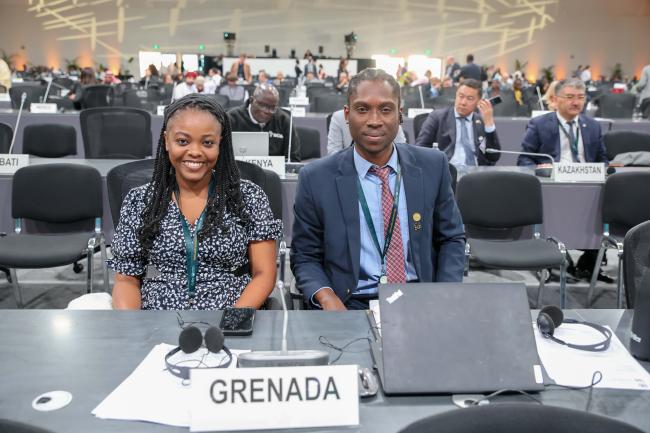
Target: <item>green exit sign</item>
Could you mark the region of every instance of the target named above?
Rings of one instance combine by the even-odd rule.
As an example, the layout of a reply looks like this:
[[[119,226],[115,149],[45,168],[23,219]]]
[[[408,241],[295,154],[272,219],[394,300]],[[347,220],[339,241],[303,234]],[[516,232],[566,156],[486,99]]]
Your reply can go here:
[[[158,50],[160,49],[160,45],[158,44],[153,44],[152,47],[154,50]]]
[[[389,51],[390,56],[391,55],[393,55],[397,54],[397,49],[393,48],[392,47]]]
[[[198,48],[200,51],[204,51],[205,49],[205,44],[199,44]]]
[[[428,49],[424,51],[424,54],[427,56],[431,56],[432,52],[432,50]]]

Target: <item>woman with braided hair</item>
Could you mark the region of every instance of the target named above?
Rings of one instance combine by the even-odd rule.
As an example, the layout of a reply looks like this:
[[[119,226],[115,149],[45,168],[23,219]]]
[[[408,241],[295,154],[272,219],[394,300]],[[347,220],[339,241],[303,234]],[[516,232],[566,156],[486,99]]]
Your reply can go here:
[[[197,94],[190,94],[174,102],[166,108],[151,182],[131,190],[125,198],[112,245],[113,258],[107,264],[117,272],[112,296],[115,309],[222,309],[226,307],[261,307],[274,287],[276,272],[276,240],[282,232],[282,222],[273,218],[266,195],[260,187],[241,178],[233,155],[230,120],[215,98]]]

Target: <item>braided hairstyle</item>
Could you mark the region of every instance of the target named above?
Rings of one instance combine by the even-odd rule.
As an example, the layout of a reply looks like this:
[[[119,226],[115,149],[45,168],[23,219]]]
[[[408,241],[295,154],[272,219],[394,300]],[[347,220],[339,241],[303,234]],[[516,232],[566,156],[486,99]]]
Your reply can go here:
[[[170,161],[168,152],[165,145],[165,134],[169,121],[178,113],[185,110],[205,111],[213,115],[221,126],[221,137],[218,157],[214,167],[216,184],[215,192],[208,197],[204,222],[198,234],[199,241],[215,233],[218,228],[227,233],[229,228],[222,223],[225,210],[240,218],[245,225],[251,221],[245,210],[240,187],[240,174],[234,158],[230,121],[227,114],[214,98],[199,94],[190,94],[168,105],[164,112],[164,120],[159,140],[152,178],[145,195],[146,204],[142,214],[143,224],[138,233],[138,237],[146,257],[160,229],[161,222],[166,214],[172,194],[176,187],[175,170]]]

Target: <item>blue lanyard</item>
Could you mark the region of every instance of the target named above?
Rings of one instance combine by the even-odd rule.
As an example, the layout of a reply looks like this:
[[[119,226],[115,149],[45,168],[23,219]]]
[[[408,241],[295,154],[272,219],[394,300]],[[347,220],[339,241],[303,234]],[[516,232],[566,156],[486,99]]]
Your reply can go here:
[[[179,213],[179,217],[183,230],[186,255],[186,265],[188,282],[187,289],[188,295],[191,299],[195,296],[196,288],[196,278],[199,264],[198,257],[198,233],[202,226],[207,210],[207,204],[197,220],[195,227],[194,236],[191,235],[188,224],[180,208],[180,192],[176,184],[175,192]],[[209,187],[208,198],[213,195],[216,185],[215,178],[213,174]]]
[[[401,171],[398,171],[395,182],[395,191],[393,203],[387,229],[384,240],[384,246],[383,250],[381,249],[364,192],[360,181],[357,175],[357,186],[360,204],[374,244],[380,256],[381,264],[381,270],[380,283],[384,284],[387,282],[385,260],[391,241],[398,213],[399,200],[401,185]]]

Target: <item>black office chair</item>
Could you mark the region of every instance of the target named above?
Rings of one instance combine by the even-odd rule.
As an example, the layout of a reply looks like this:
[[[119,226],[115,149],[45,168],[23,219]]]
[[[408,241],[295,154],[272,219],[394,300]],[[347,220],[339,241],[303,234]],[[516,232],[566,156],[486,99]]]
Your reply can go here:
[[[13,129],[10,125],[0,122],[0,153],[8,153],[10,148],[13,135]]]
[[[19,109],[20,107],[22,95],[24,93],[26,94],[26,98],[23,109],[27,111],[30,109],[32,102],[37,103],[43,102],[46,90],[46,86],[36,85],[16,85],[10,88],[9,92],[11,100],[12,109]]]
[[[644,276],[650,273],[650,221],[646,221],[630,229],[625,236],[623,244],[624,253],[623,262],[623,269],[624,283],[626,290],[626,299],[628,308],[633,309],[635,305],[636,292],[640,289]]]
[[[142,159],[152,154],[151,114],[145,110],[127,107],[104,107],[82,110],[80,114],[80,122],[85,153],[85,158],[114,159]]]
[[[23,308],[23,301],[15,270],[19,268],[46,268],[60,266],[77,262],[85,257],[87,261],[87,292],[91,294],[93,286],[93,255],[98,246],[101,252],[105,291],[108,289],[108,273],[105,265],[106,255],[104,236],[102,232],[102,183],[101,176],[97,170],[91,167],[78,164],[61,163],[30,166],[19,169],[14,175],[12,187],[12,215],[15,220],[16,228],[15,233],[0,238],[0,264],[9,268],[18,307]],[[42,223],[57,224],[63,228],[71,224],[87,223],[88,231],[80,231],[51,234],[22,234],[23,219]]]
[[[495,117],[525,117],[519,114],[521,109],[518,105],[516,101],[512,92],[501,92],[502,103],[494,106],[493,111]]]
[[[146,103],[143,102],[143,98],[140,96],[140,92],[144,94],[146,100],[147,91],[143,90],[129,89],[122,92],[122,106],[127,107],[143,109],[150,111],[151,106],[147,107]],[[115,103],[112,105],[116,106],[119,104]],[[117,97],[115,101],[117,103]]]
[[[603,189],[603,198],[601,207],[603,222],[603,232],[601,244],[591,278],[588,296],[589,306],[593,302],[594,292],[602,258],[608,248],[615,248],[618,252],[617,304],[618,308],[623,308],[623,295],[624,289],[622,271],[623,273],[622,263],[624,256],[624,250],[623,239],[628,230],[641,223],[650,220],[650,172],[628,172],[626,173],[618,173],[608,176]]]
[[[326,87],[321,84],[308,84],[306,88],[306,95],[309,99],[313,107],[314,102],[316,97],[323,95],[328,95],[335,94],[335,91],[331,88]]]
[[[607,157],[610,161],[620,154],[630,152],[650,152],[650,133],[639,132],[637,131],[616,130],[605,133],[603,138]]]
[[[227,95],[216,94],[212,94],[208,96],[214,97],[219,105],[225,110],[229,107],[230,100]]]
[[[303,162],[309,159],[321,158],[320,137],[320,132],[314,128],[295,127],[300,143],[300,157]]]
[[[314,106],[314,111],[320,113],[329,113],[340,110],[347,102],[347,95],[343,94],[322,94],[315,97]]]
[[[633,116],[634,109],[636,105],[636,95],[628,93],[616,94],[607,93],[600,96],[597,101],[598,103],[598,108],[596,112],[596,117],[614,118],[623,119],[631,119]]]
[[[84,109],[102,107],[109,107],[114,104],[115,92],[113,87],[109,85],[103,85],[93,85],[85,87],[83,89],[81,100],[81,108]]]
[[[466,273],[469,269],[470,259],[478,265],[493,269],[528,270],[543,271],[538,288],[537,305],[541,303],[548,268],[560,268],[560,287],[561,307],[564,308],[566,303],[566,250],[564,244],[552,238],[541,239],[539,229],[543,222],[543,207],[541,183],[535,176],[517,172],[473,172],[460,178],[457,189],[457,202],[468,233],[466,248]],[[532,239],[517,240],[523,228],[530,225],[534,226],[534,234]]]
[[[23,137],[23,153],[29,154],[34,156],[48,158],[57,158],[77,154],[76,137],[76,131],[74,127],[70,125],[58,124],[35,124],[25,126]]]
[[[416,116],[413,120],[413,126],[414,130],[415,138],[414,144],[416,140],[417,141],[419,134],[424,123],[428,117],[430,113],[421,113]]]
[[[642,117],[646,119],[650,119],[650,97],[648,97],[641,101],[639,110],[641,114]]]
[[[400,431],[400,433],[537,433],[546,431],[556,433],[641,433],[638,428],[614,419],[582,411],[577,410],[531,403],[500,403],[455,409],[425,418],[415,422]]]
[[[49,430],[46,430],[39,427],[34,426],[6,419],[0,419],[0,432],[3,433],[53,433]]]

